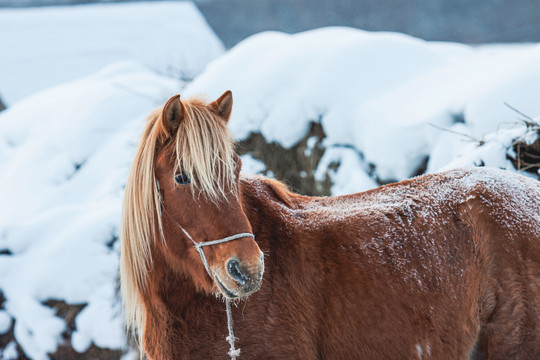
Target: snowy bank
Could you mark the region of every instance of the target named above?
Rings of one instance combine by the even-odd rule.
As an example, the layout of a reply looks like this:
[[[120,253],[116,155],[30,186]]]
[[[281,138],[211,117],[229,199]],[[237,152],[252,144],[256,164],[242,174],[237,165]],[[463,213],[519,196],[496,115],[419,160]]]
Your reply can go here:
[[[435,146],[446,133],[428,124],[446,128],[463,121],[464,131],[475,137],[496,131],[502,123],[512,122],[516,115],[504,106],[504,101],[531,115],[540,115],[539,89],[537,85],[540,81],[540,46],[514,46],[475,48],[458,44],[429,42],[396,33],[372,33],[346,28],[326,28],[293,35],[271,32],[258,34],[244,41],[216,61],[186,89],[186,94],[207,93],[213,97],[230,88],[235,96],[235,107],[230,125],[241,140],[258,131],[270,142],[276,142],[286,148],[294,145],[306,133],[310,122],[320,122],[326,135],[325,144],[332,159],[323,159],[322,164],[338,161],[342,164],[340,186],[346,192],[363,190],[374,186],[374,179],[381,182],[400,180],[422,172]],[[360,165],[371,176],[352,176]],[[427,164],[432,171],[438,170],[442,165]]]
[[[92,76],[42,92],[16,104],[0,115],[0,198],[2,202],[0,209],[0,287],[6,299],[5,310],[15,321],[15,337],[28,357],[46,360],[46,354],[56,350],[66,325],[44,302],[51,299],[64,301],[69,304],[87,304],[76,319],[76,330],[71,338],[73,349],[83,353],[92,344],[105,348],[122,348],[126,346],[123,332],[120,303],[116,293],[119,251],[118,226],[123,188],[136,142],[148,113],[178,91],[178,81],[157,75],[136,64],[120,63],[109,67]]]
[[[92,5],[22,9],[0,9],[0,20],[0,96],[8,106],[38,91],[91,74],[113,62],[130,60],[143,64],[162,74],[179,79],[191,79],[203,70],[209,61],[222,54],[223,45],[210,28],[194,4],[190,2],[154,2],[122,4]]]

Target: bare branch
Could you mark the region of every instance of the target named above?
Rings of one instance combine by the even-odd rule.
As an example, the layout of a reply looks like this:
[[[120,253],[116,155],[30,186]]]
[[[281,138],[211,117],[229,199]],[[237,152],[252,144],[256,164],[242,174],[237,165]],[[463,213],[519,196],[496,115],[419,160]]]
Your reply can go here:
[[[485,141],[482,139],[478,139],[468,134],[448,129],[431,123],[427,123],[431,126],[440,130],[448,132],[454,134],[459,135],[464,137],[470,141],[476,142],[479,146],[485,145]]]
[[[506,102],[504,102],[504,105],[521,116],[522,116],[527,120],[524,120],[527,126],[537,126],[538,124],[536,120],[530,116],[524,113],[516,108],[512,106]]]

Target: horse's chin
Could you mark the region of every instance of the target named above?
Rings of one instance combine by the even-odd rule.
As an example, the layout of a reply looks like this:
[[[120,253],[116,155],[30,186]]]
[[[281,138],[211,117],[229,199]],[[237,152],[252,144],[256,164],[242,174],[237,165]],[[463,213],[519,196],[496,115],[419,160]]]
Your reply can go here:
[[[226,298],[231,299],[238,299],[247,298],[255,292],[259,290],[261,286],[261,282],[254,284],[248,288],[242,287],[237,286],[233,287],[227,284],[227,281],[222,280],[218,274],[214,270],[214,280],[220,294]]]
[[[241,297],[241,296],[238,292],[228,288],[229,287],[225,286],[217,274],[214,273],[214,278],[220,293],[225,297],[231,299],[236,299]]]

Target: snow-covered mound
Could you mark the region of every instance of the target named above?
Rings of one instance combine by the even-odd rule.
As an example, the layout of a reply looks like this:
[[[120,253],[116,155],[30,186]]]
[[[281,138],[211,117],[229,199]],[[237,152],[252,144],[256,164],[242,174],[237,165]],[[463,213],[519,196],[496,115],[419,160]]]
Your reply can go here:
[[[125,61],[136,61],[162,74],[179,79],[191,79],[203,70],[209,61],[223,53],[223,46],[192,2],[154,2],[144,3],[93,5],[23,9],[0,9],[0,95],[6,104],[10,105],[35,92],[91,74],[112,62]]]
[[[76,329],[71,339],[75,350],[83,352],[92,344],[106,348],[125,348],[120,304],[116,294],[119,254],[118,231],[122,193],[136,142],[148,113],[178,91],[178,81],[155,74],[136,64],[120,63],[109,67],[90,77],[45,91],[18,103],[0,115],[0,251],[0,288],[6,299],[5,310],[15,321],[15,337],[27,355],[34,359],[46,359],[46,353],[55,351],[66,325],[44,302],[51,299],[62,300],[69,304],[88,304],[76,318]]]
[[[463,131],[474,137],[481,137],[498,129],[501,124],[513,121],[516,117],[503,103],[508,103],[528,114],[540,114],[539,90],[540,76],[540,46],[474,48],[463,45],[427,42],[404,35],[389,33],[372,33],[346,28],[326,28],[293,35],[271,32],[256,35],[244,41],[216,61],[186,89],[187,93],[209,93],[212,97],[230,88],[235,95],[235,108],[230,124],[238,138],[244,139],[252,132],[261,132],[267,140],[277,142],[285,147],[291,147],[306,133],[310,122],[320,121],[326,136],[327,159],[323,158],[321,164],[340,161],[340,189],[334,188],[335,193],[359,191],[376,185],[369,177],[356,175],[359,165],[379,182],[404,179],[419,172],[442,136],[446,136],[445,132],[428,124],[449,128],[462,121]],[[428,165],[433,171],[445,164]],[[324,168],[318,171],[319,175],[326,173]]]

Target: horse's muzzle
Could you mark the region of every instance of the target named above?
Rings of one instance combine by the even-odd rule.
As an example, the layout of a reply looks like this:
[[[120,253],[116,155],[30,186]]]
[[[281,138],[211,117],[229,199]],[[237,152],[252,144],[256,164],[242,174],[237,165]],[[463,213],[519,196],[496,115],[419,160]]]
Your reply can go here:
[[[225,268],[220,271],[213,271],[216,284],[223,295],[229,298],[239,298],[248,296],[261,288],[264,269],[264,259],[261,253],[259,260],[254,263],[243,262],[243,261],[235,257],[229,258],[225,263]]]

